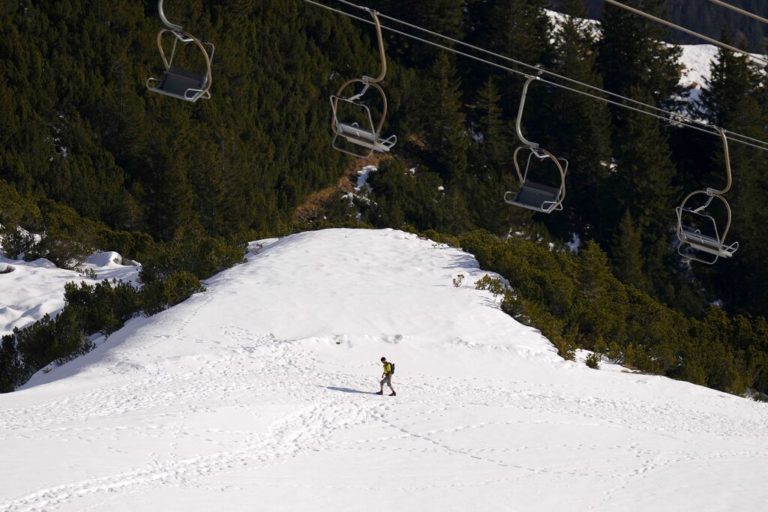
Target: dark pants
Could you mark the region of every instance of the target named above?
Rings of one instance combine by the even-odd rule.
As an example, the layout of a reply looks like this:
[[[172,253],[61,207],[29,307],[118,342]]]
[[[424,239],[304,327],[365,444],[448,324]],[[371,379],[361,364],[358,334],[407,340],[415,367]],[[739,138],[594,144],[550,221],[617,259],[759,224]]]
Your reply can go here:
[[[386,374],[380,382],[381,390],[383,393],[383,388],[385,383],[394,394],[394,390],[392,387],[391,383],[391,379],[392,375],[390,374]]]

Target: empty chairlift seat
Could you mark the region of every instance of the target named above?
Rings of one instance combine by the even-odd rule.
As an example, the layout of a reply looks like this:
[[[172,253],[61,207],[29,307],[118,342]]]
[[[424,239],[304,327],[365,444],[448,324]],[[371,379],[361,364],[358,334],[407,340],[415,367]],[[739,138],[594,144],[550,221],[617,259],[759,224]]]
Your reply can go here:
[[[561,189],[537,183],[529,182],[525,182],[521,187],[519,191],[515,194],[508,192],[505,195],[504,200],[509,204],[522,207],[536,211],[548,213],[561,206]]]
[[[397,137],[393,135],[382,139],[381,134],[387,115],[387,97],[379,83],[386,77],[387,64],[380,24],[377,11],[369,10],[373,18],[376,31],[380,60],[380,72],[378,77],[364,76],[358,79],[352,79],[343,83],[335,94],[330,97],[332,109],[332,121],[331,126],[333,134],[332,148],[359,158],[369,158],[374,152],[383,153],[388,152],[397,143]],[[371,109],[368,104],[371,95],[379,108],[375,123]],[[372,91],[379,94],[368,94]]]
[[[731,219],[730,207],[722,196],[715,194],[710,195],[705,191],[697,191],[688,195],[682,206],[676,207],[677,217],[677,237],[680,242],[678,253],[685,258],[707,264],[714,264],[718,258],[731,258],[738,249],[738,241],[726,244],[725,239],[730,227]],[[724,228],[721,232],[718,228],[718,223],[708,210],[716,196],[724,206]],[[692,197],[698,195],[708,195],[706,202],[698,208],[688,206]]]
[[[166,17],[163,10],[163,0],[158,0],[158,12],[163,24],[167,27],[160,30],[157,36],[157,44],[164,67],[163,78],[150,77],[146,83],[148,91],[195,103],[199,99],[209,99],[212,82],[212,61],[215,49],[214,45],[209,42],[203,42],[196,37],[184,31],[181,26],[170,22]],[[175,59],[177,52],[189,47],[194,47],[194,51],[198,52],[202,59],[201,71],[190,71],[173,64]],[[170,52],[166,52],[165,46],[170,38],[172,42]]]
[[[728,141],[723,128],[719,129],[724,147],[724,157],[726,166],[726,184],[723,189],[710,188],[694,191],[688,194],[676,209],[677,217],[677,225],[676,234],[679,241],[678,253],[686,259],[712,265],[720,258],[731,258],[738,249],[739,242],[725,243],[731,225],[732,217],[731,209],[724,195],[730,190],[732,183],[732,173],[729,156]]]
[[[562,158],[558,158],[550,152],[541,148],[537,143],[527,140],[522,131],[522,119],[528,88],[531,82],[538,77],[529,76],[524,83],[516,121],[516,131],[519,139],[523,145],[517,147],[513,155],[513,160],[517,177],[519,181],[519,190],[515,193],[507,191],[504,196],[504,201],[508,204],[543,213],[550,213],[556,210],[561,210],[566,190],[565,181],[568,165],[568,161]],[[544,184],[531,179],[533,168],[539,166],[534,161],[544,164],[550,163],[549,178],[541,181],[557,182],[557,186]],[[528,157],[523,171],[519,159],[522,150],[528,150]],[[536,175],[541,175],[541,171],[536,171]],[[556,174],[552,175],[552,170],[556,170]]]
[[[393,135],[385,139],[378,137],[376,133],[363,128],[357,123],[345,124],[347,123],[338,123],[335,130],[337,135],[345,139],[352,144],[377,152],[389,152],[391,148],[395,145],[397,138]]]
[[[150,87],[151,91],[189,101],[194,101],[196,96],[207,91],[207,75],[191,72],[174,67],[172,67],[166,71],[156,87]]]
[[[513,157],[516,172],[521,188],[515,193],[508,190],[504,196],[504,201],[508,204],[543,213],[550,213],[556,210],[562,210],[562,203],[565,196],[565,178],[568,166],[567,160],[559,159],[549,152],[539,148],[535,145],[518,147],[515,151]],[[559,186],[552,186],[530,180],[533,159],[547,164],[556,171],[554,179],[559,181]],[[522,170],[518,159],[521,151],[528,149],[529,154],[524,171]]]
[[[684,227],[680,238],[683,243],[689,245],[692,249],[696,250],[720,257],[731,258],[738,248],[738,241],[728,245],[723,245],[719,238],[703,234],[699,231],[688,227]]]

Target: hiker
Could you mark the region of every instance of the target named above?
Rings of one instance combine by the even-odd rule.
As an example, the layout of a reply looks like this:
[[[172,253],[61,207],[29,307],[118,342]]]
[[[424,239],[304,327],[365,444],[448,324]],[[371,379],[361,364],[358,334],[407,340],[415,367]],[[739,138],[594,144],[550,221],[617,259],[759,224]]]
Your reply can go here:
[[[391,379],[392,375],[394,372],[394,364],[387,361],[385,357],[381,357],[381,361],[383,365],[383,372],[382,379],[380,382],[380,390],[377,394],[382,396],[385,382],[391,391],[390,396],[396,396],[396,391],[392,388]]]

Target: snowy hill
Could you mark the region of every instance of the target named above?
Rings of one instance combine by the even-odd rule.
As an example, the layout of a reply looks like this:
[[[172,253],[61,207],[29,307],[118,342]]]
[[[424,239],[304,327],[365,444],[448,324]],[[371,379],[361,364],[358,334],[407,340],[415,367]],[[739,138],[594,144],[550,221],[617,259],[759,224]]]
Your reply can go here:
[[[445,511],[662,510],[761,511],[768,497],[768,406],[686,383],[653,376],[592,369],[560,359],[547,339],[502,313],[491,295],[474,289],[473,283],[485,274],[469,254],[395,230],[325,230],[252,245],[248,261],[207,281],[208,291],[154,317],[134,319],[90,354],[45,374],[38,374],[23,390],[0,396],[0,511],[358,511]],[[393,382],[398,397],[376,396],[382,354],[398,364]],[[466,277],[458,288],[452,282],[460,273]]]

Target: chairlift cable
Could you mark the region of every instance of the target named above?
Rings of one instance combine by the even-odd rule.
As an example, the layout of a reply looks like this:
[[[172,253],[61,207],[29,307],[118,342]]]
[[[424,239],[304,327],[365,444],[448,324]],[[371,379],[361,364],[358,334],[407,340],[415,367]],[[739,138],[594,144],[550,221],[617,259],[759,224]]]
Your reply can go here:
[[[741,8],[731,4],[724,2],[720,0],[709,0],[710,2],[743,15],[747,16],[768,25],[768,18],[763,17],[754,13]]]
[[[554,72],[541,67],[518,60],[465,42],[398,19],[379,12],[380,17],[446,40],[453,43],[481,52],[532,70],[537,76],[546,75],[557,78],[570,83],[620,99],[632,104],[650,109],[664,115],[663,119],[668,121],[672,118],[674,123],[686,122],[681,124],[693,123],[706,126],[711,126],[703,121],[688,118],[680,114],[621,95],[601,88]],[[738,137],[755,142],[761,145],[768,144],[766,141],[726,130],[727,133],[734,137]],[[357,5],[347,0],[336,0],[339,2],[360,9],[368,10],[368,8]],[[718,132],[714,126],[713,130],[707,132],[713,135],[719,136]],[[562,87],[572,92],[580,92],[575,90]],[[441,46],[439,47],[452,51],[451,49]],[[768,149],[767,145],[764,149]]]
[[[605,0],[606,3],[621,8],[645,18],[675,29],[713,44],[734,52],[743,54],[768,66],[768,61],[764,58],[754,55],[745,50],[739,48],[694,31],[645,12],[641,10],[622,3],[615,0]]]
[[[438,37],[450,42],[500,59],[529,69],[537,75],[546,75],[558,78],[570,83],[608,95],[635,104],[639,106],[646,107],[668,116],[678,116],[667,110],[630,98],[628,98],[620,94],[605,90],[593,85],[559,74],[536,65],[527,63],[465,42],[430,30],[384,14],[379,13],[379,17],[387,19],[413,29],[418,30],[427,34]],[[339,2],[355,8],[366,10],[369,8],[360,6],[346,0],[336,0]],[[409,35],[389,29],[394,32],[410,37]],[[763,142],[756,139],[755,142]]]
[[[668,124],[684,126],[711,135],[719,136],[717,128],[705,122],[689,118],[683,115],[669,111],[572,79],[530,64],[515,60],[497,53],[470,45],[435,32],[412,25],[419,30],[502,59],[511,62],[534,69],[536,74],[544,74],[577,84],[642,107],[636,107],[582,90],[543,78],[539,75],[539,81],[570,92],[588,97],[619,107],[656,118]],[[488,65],[527,78],[531,73],[509,67],[492,61],[397,29],[389,26],[381,25],[382,29]],[[732,141],[768,152],[768,142],[735,132],[727,131]],[[305,2],[362,22],[370,24],[375,22],[365,18],[322,3],[315,0],[302,0]],[[359,9],[369,11],[367,7],[360,6],[344,0],[336,0]],[[410,26],[411,24],[380,14],[378,16]]]
[[[431,35],[442,38],[448,41],[498,58],[532,70],[537,76],[546,75],[598,92],[620,99],[632,104],[650,109],[664,115],[663,119],[668,121],[672,119],[674,123],[686,122],[681,124],[692,123],[709,127],[709,124],[698,120],[688,118],[680,114],[624,96],[578,80],[559,74],[536,65],[530,64],[462,41],[415,25],[384,14],[379,13],[379,17],[390,20]],[[726,132],[734,137],[740,137],[746,140],[750,140],[759,144],[768,144],[766,141],[726,130]],[[342,3],[358,8],[367,9],[345,0],[336,0]],[[714,126],[708,133],[719,136],[718,132]],[[562,87],[573,92],[581,92],[576,90]],[[441,46],[439,47],[452,51],[452,49]]]

